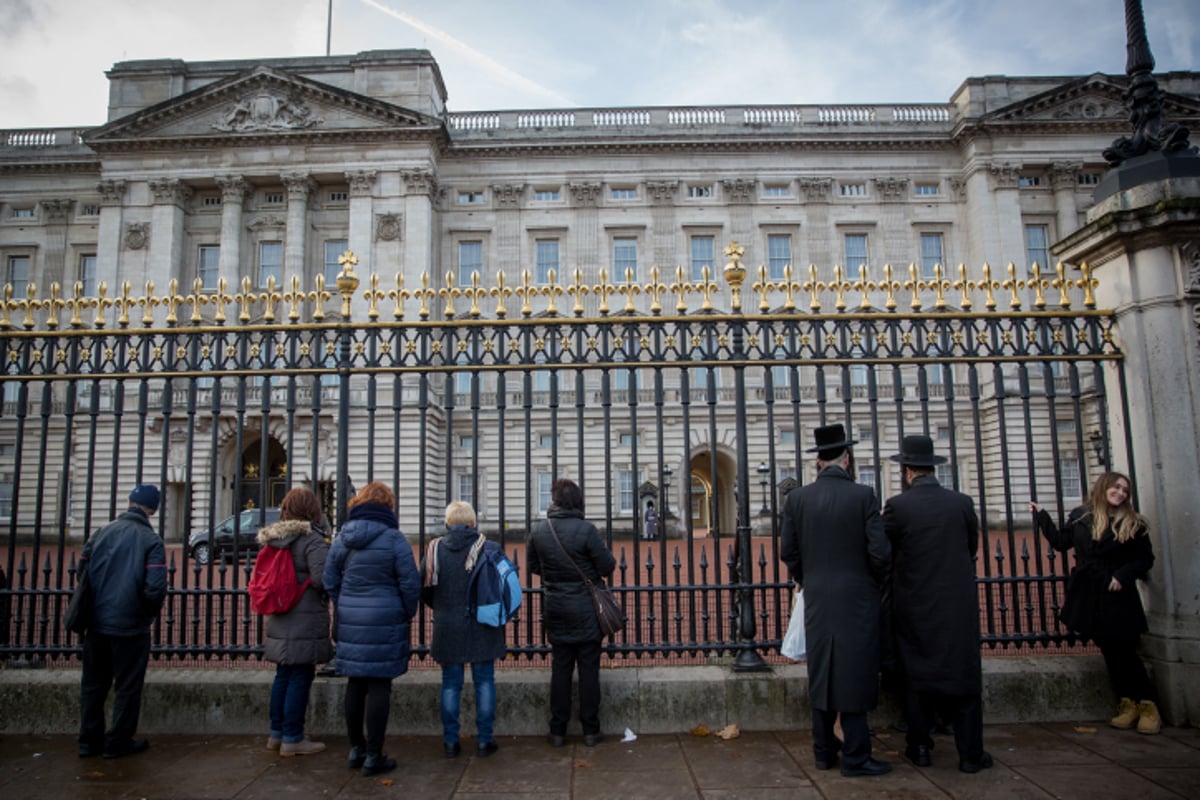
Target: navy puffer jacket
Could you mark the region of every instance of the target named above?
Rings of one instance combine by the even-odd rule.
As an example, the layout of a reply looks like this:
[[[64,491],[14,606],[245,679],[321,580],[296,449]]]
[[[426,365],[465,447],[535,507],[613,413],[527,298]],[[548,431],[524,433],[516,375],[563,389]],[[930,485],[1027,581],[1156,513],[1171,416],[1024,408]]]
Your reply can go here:
[[[346,523],[332,545],[323,576],[324,587],[334,601],[336,612],[336,669],[339,674],[351,677],[393,678],[407,672],[410,650],[410,622],[417,610],[420,590],[420,579],[411,546],[399,530],[394,512],[381,504],[363,503],[350,509]]]

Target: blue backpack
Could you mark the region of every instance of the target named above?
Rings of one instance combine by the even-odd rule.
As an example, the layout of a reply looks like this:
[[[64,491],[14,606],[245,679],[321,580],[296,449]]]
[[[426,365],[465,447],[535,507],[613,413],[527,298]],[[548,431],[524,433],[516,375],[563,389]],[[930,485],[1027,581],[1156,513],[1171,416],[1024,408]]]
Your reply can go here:
[[[480,623],[492,627],[503,627],[519,608],[522,601],[522,589],[517,567],[494,542],[487,541],[479,554],[469,580],[468,591],[468,614]]]

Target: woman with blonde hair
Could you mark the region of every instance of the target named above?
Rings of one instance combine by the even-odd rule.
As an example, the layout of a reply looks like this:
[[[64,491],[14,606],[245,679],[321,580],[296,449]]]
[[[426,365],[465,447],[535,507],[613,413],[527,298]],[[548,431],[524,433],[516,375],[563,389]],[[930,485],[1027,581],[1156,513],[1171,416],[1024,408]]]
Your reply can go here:
[[[329,548],[325,541],[320,523],[323,515],[316,495],[308,488],[293,488],[284,497],[280,505],[280,521],[260,530],[256,539],[261,548],[289,549],[298,583],[312,579],[296,606],[284,613],[267,616],[265,622],[265,657],[277,665],[269,704],[270,725],[266,748],[277,751],[284,757],[319,753],[327,748],[324,743],[311,740],[304,735],[304,724],[316,664],[326,662],[333,656],[329,633],[330,619],[322,579]]]
[[[457,500],[449,504],[445,511],[446,534],[430,543],[422,568],[423,592],[427,604],[433,611],[431,655],[442,669],[440,708],[444,740],[444,756],[452,759],[460,754],[460,704],[464,683],[465,665],[470,664],[474,688],[477,737],[476,755],[487,758],[499,749],[493,734],[496,710],[495,661],[506,656],[505,628],[488,626],[478,622],[468,611],[468,589],[472,573],[485,548],[499,548],[477,531],[477,515],[470,504]]]
[[[349,501],[346,521],[332,546],[324,574],[324,586],[334,601],[336,613],[336,674],[349,677],[345,695],[345,715],[350,748],[348,766],[369,776],[393,770],[397,763],[382,751],[389,716],[392,680],[407,671],[410,652],[410,622],[419,607],[420,579],[411,546],[398,528],[395,494],[382,482],[370,482]]]
[[[1109,724],[1122,730],[1136,727],[1139,733],[1158,734],[1162,724],[1156,704],[1156,691],[1137,652],[1140,635],[1149,629],[1135,581],[1146,577],[1155,560],[1146,520],[1132,507],[1130,479],[1122,473],[1106,472],[1098,478],[1084,504],[1071,512],[1064,527],[1059,529],[1045,509],[1031,501],[1038,528],[1055,550],[1062,552],[1075,548],[1076,564],[1071,572],[1059,618],[1071,631],[1094,641],[1101,650],[1119,703],[1118,713]]]

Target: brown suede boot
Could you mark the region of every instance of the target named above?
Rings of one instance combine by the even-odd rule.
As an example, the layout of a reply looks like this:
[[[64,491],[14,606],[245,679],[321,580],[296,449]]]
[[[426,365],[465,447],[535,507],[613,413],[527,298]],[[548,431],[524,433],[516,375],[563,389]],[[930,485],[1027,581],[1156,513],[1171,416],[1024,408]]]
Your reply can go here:
[[[287,758],[299,755],[310,755],[322,752],[327,748],[324,743],[311,740],[306,737],[301,742],[293,743],[282,743],[279,752],[280,756]]]
[[[1139,718],[1137,724],[1137,731],[1142,734],[1152,735],[1160,733],[1162,726],[1162,721],[1155,703],[1151,701],[1141,701],[1138,705]]]
[[[1132,729],[1139,720],[1139,710],[1137,705],[1129,698],[1124,697],[1119,700],[1118,715],[1111,719],[1110,724],[1112,727],[1124,730]]]

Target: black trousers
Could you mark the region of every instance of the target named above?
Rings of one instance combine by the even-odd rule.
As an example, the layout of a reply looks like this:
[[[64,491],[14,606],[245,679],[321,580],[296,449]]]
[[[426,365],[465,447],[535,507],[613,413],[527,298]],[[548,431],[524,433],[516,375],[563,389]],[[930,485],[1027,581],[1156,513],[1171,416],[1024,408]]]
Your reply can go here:
[[[84,637],[83,646],[81,688],[81,721],[79,745],[107,751],[118,750],[129,743],[136,732],[140,715],[141,698],[151,645],[150,631],[133,636],[110,636],[91,630]],[[114,689],[112,724],[106,731],[104,705],[110,689]]]
[[[862,765],[872,756],[872,750],[867,716],[865,712],[850,713],[840,712],[844,740],[839,747],[834,731],[834,727],[839,711],[811,709],[813,725],[814,755],[816,759],[830,761],[840,748],[844,766],[854,768]]]
[[[348,737],[351,746],[372,754],[382,754],[385,735],[390,713],[390,703],[392,683],[391,678],[349,677],[345,694],[345,715]],[[367,734],[364,739],[364,721]]]
[[[953,723],[956,748],[960,761],[979,762],[983,754],[983,729],[981,696],[977,694],[955,695],[908,690],[906,697],[907,746],[914,750],[918,745],[933,746],[930,734],[935,722],[935,715],[940,712],[944,720]]]
[[[1135,702],[1144,701],[1157,702],[1157,694],[1138,652],[1138,638],[1127,639],[1096,639],[1096,643],[1101,650],[1114,691],[1118,698],[1129,698]]]
[[[566,735],[566,728],[571,718],[572,678],[577,665],[579,677],[579,715],[584,735],[600,733],[599,709],[600,703],[600,686],[599,673],[602,641],[574,644],[552,644],[551,692],[550,701],[551,710],[550,733],[554,735]]]

